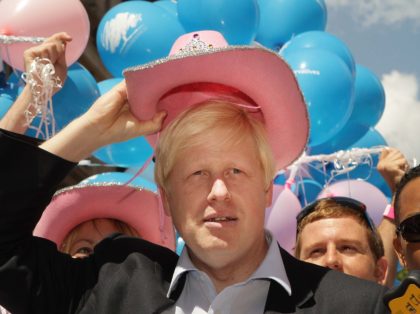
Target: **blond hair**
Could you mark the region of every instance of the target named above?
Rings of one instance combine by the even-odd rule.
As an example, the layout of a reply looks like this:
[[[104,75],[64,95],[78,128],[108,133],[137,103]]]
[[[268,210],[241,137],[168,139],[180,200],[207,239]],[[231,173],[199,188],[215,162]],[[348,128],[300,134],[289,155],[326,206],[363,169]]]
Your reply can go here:
[[[67,254],[70,254],[70,250],[78,233],[80,228],[85,222],[82,222],[71,230],[67,235],[60,246],[60,251]],[[110,218],[103,218],[110,221],[116,228],[120,233],[130,236],[137,237],[141,237],[136,230],[127,224],[119,220]],[[97,222],[100,218],[90,220],[92,223],[95,229],[97,229]]]
[[[250,115],[246,109],[237,104],[223,100],[208,100],[190,108],[174,119],[162,133],[155,151],[156,164],[155,165],[155,180],[160,187],[167,191],[167,180],[175,164],[180,153],[191,147],[205,143],[206,140],[204,136],[213,130],[223,130],[224,137],[219,140],[222,142],[233,144],[240,143],[251,136],[255,143],[256,150],[260,160],[260,165],[264,171],[265,187],[268,188],[274,178],[275,172],[275,163],[272,151],[268,142],[266,131],[263,123]]]

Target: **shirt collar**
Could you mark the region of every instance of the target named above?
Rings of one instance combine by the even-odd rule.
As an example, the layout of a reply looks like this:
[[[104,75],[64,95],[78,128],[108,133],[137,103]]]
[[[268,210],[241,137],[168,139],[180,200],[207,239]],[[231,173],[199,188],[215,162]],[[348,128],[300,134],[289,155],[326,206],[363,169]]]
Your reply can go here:
[[[170,295],[174,289],[175,289],[178,282],[183,274],[192,271],[198,271],[198,270],[193,264],[189,256],[186,246],[185,245],[178,260],[177,265],[174,271],[170,285],[167,295],[167,297],[170,297]]]
[[[266,230],[266,239],[269,246],[267,253],[263,261],[254,273],[246,281],[261,279],[269,279],[274,281],[281,285],[286,290],[289,295],[291,295],[291,288],[284,265],[277,241],[273,241],[273,236],[270,231]],[[192,262],[185,246],[182,251],[173,275],[167,295],[169,297],[173,290],[174,290],[182,275],[192,271],[199,271]]]

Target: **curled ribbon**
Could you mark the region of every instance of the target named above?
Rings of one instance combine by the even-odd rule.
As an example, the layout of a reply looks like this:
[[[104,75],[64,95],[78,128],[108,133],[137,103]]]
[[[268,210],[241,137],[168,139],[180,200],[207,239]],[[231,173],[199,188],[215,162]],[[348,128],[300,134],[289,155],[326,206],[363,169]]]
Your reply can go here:
[[[55,134],[55,122],[53,110],[52,99],[54,89],[62,87],[62,83],[59,77],[55,76],[55,70],[54,66],[49,59],[36,57],[31,64],[29,71],[22,74],[22,78],[30,87],[32,98],[32,102],[30,103],[25,111],[25,115],[27,124],[30,125],[35,117],[40,117],[40,122],[38,126],[32,126],[28,127],[36,130],[36,138],[40,135],[46,140]]]

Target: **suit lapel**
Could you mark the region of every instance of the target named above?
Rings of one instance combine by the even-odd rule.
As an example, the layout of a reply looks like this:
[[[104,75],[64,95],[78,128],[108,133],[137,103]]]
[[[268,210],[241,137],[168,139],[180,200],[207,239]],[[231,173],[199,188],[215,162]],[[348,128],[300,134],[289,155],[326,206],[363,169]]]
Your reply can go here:
[[[274,281],[271,281],[270,286],[267,297],[267,300],[265,306],[264,313],[295,313],[295,303],[292,296],[289,296],[287,292],[281,285]]]
[[[182,273],[180,278],[179,278],[175,288],[171,291],[170,298],[173,302],[176,302],[180,296],[183,290],[186,281],[187,273],[188,272],[183,272],[185,273]]]
[[[313,269],[309,269],[308,264],[296,259],[280,247],[280,251],[288,278],[291,286],[292,294],[291,296],[288,295],[284,288],[274,281],[271,282],[265,307],[265,313],[293,313],[297,312],[299,308],[310,307],[315,304],[314,293],[321,279],[328,270],[322,271],[316,271]]]

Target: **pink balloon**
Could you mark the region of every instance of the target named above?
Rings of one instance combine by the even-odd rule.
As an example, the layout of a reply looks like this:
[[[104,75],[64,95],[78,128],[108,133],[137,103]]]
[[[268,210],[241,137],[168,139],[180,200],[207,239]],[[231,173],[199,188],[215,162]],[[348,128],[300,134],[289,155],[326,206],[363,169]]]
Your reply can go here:
[[[70,65],[79,59],[87,44],[89,37],[90,25],[88,16],[86,11],[82,4],[79,0],[2,0],[0,3],[0,34],[4,35],[38,37],[48,37],[58,32],[66,32],[74,39],[67,45],[66,58],[67,64]],[[0,51],[2,59],[11,66],[21,71],[24,71],[23,52],[30,47],[36,45],[29,43],[15,43],[13,44],[0,44]]]
[[[383,214],[384,208],[388,205],[388,201],[387,197],[383,194],[381,190],[370,183],[362,180],[343,180],[332,184],[324,189],[318,196],[317,198],[320,198],[334,196],[341,196],[350,197],[355,199],[365,204],[369,215],[372,219],[376,226],[381,222]]]
[[[273,190],[272,203],[270,206],[265,209],[265,223],[266,223],[273,207],[276,202],[277,199],[281,193],[283,191],[284,187],[283,185],[274,184],[273,186]]]
[[[296,215],[300,212],[301,208],[300,202],[294,193],[289,189],[284,189],[277,199],[266,222],[266,228],[272,232],[275,238],[283,248],[292,254],[294,254],[294,250],[296,234]]]

